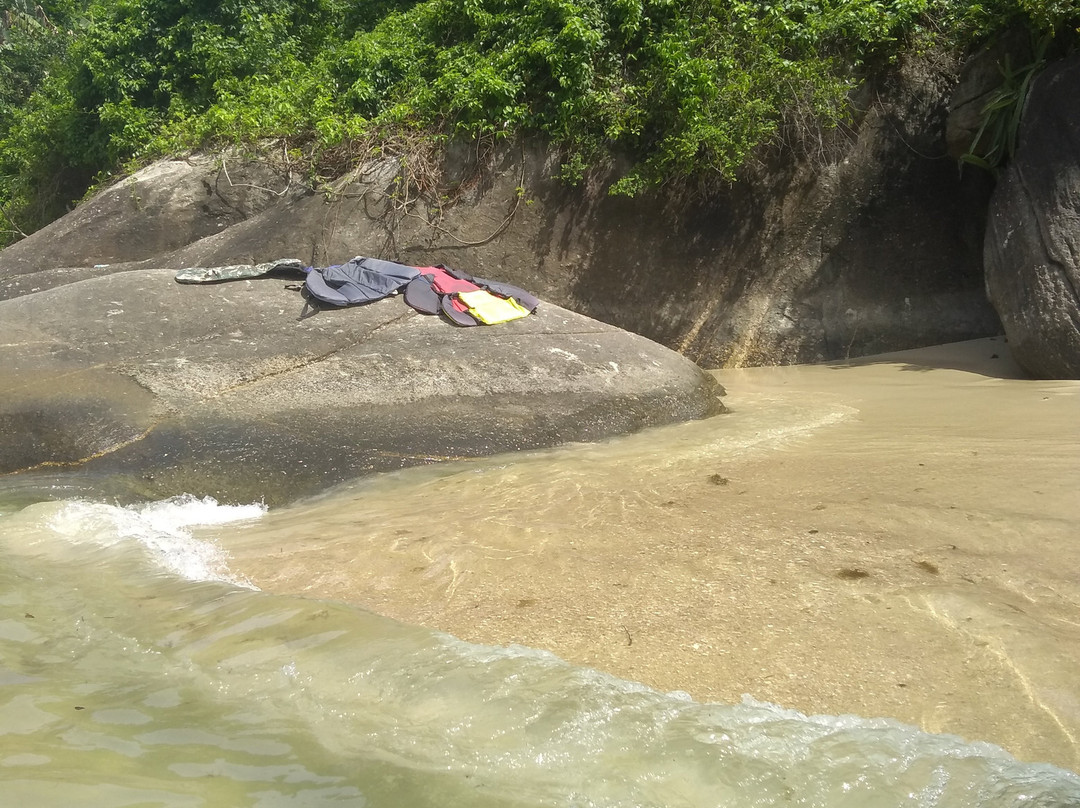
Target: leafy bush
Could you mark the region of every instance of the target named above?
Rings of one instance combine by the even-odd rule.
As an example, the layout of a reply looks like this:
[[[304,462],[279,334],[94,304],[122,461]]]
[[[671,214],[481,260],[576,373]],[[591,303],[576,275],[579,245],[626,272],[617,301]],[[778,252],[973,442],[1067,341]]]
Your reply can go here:
[[[23,0],[0,0],[0,144],[11,130],[21,122],[48,113],[46,108],[64,101],[45,88],[50,70],[61,66],[72,37],[66,27],[70,21],[70,7],[65,3],[46,2],[39,4]],[[18,211],[9,212],[12,202],[25,196],[24,190],[34,179],[39,186],[61,196],[81,193],[81,187],[73,191],[53,190],[63,180],[54,176],[32,178],[26,175],[29,156],[26,144],[14,143],[15,150],[0,146],[0,246],[23,232],[14,218]],[[51,210],[24,224],[28,229],[50,218]]]
[[[40,225],[88,187],[130,161],[184,149],[285,138],[315,161],[323,154],[389,138],[508,137],[525,133],[545,137],[564,150],[563,176],[573,182],[594,162],[626,155],[632,166],[615,190],[631,194],[679,177],[732,177],[754,151],[782,141],[785,121],[798,120],[825,128],[845,119],[850,91],[869,71],[931,42],[962,50],[1018,24],[1065,39],[1075,38],[1080,15],[1073,0],[407,0],[59,0],[44,4],[47,26],[25,0],[0,0],[6,22],[0,30],[0,208],[29,227]]]

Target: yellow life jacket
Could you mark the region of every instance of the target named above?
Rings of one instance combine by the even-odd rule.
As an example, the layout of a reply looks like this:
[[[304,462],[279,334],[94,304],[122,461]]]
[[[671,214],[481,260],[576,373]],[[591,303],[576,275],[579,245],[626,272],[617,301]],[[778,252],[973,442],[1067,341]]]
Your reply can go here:
[[[482,290],[460,292],[456,293],[459,300],[468,307],[468,312],[480,322],[488,325],[501,323],[527,316],[531,313],[512,298],[503,298]]]

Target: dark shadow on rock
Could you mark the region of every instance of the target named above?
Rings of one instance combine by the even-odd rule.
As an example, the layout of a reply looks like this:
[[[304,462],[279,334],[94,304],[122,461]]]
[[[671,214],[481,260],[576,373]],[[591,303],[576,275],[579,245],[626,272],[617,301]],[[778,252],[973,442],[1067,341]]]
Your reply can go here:
[[[927,348],[896,352],[855,359],[842,363],[828,363],[829,369],[842,370],[873,365],[897,365],[899,370],[906,372],[924,373],[936,370],[954,370],[977,374],[987,378],[1018,380],[1033,378],[1010,356],[1008,340],[1003,336],[932,346]]]

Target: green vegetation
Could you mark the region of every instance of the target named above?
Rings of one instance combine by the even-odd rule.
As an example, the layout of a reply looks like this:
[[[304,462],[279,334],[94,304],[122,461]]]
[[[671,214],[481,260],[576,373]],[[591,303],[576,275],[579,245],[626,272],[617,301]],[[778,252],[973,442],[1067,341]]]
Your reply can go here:
[[[437,144],[455,136],[505,138],[524,134],[544,136],[563,150],[563,177],[574,182],[593,164],[619,154],[632,166],[614,190],[628,194],[686,176],[731,178],[754,151],[783,143],[797,126],[828,127],[845,119],[849,92],[867,73],[910,51],[935,45],[965,50],[1018,24],[1059,40],[1075,40],[1080,13],[1074,0],[447,0],[42,0],[0,0],[0,244],[52,219],[96,181],[143,159],[191,148],[276,141],[316,170],[341,170],[349,161],[396,142]]]
[[[1050,33],[1044,33],[1038,41],[1034,42],[1030,61],[1018,68],[1014,67],[1010,55],[1006,54],[1003,64],[999,65],[1003,82],[986,103],[982,111],[982,123],[974,136],[969,151],[960,157],[962,161],[992,172],[1014,155],[1024,105],[1033,79],[1046,64],[1046,52],[1051,40]]]

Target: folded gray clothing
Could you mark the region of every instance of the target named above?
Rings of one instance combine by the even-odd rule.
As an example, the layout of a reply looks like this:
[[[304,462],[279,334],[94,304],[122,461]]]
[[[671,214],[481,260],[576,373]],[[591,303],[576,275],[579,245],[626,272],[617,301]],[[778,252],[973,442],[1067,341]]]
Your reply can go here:
[[[420,274],[419,269],[389,261],[361,256],[357,256],[343,265],[312,269],[305,281],[305,290],[315,299],[338,306],[344,306],[376,301],[394,293]]]

